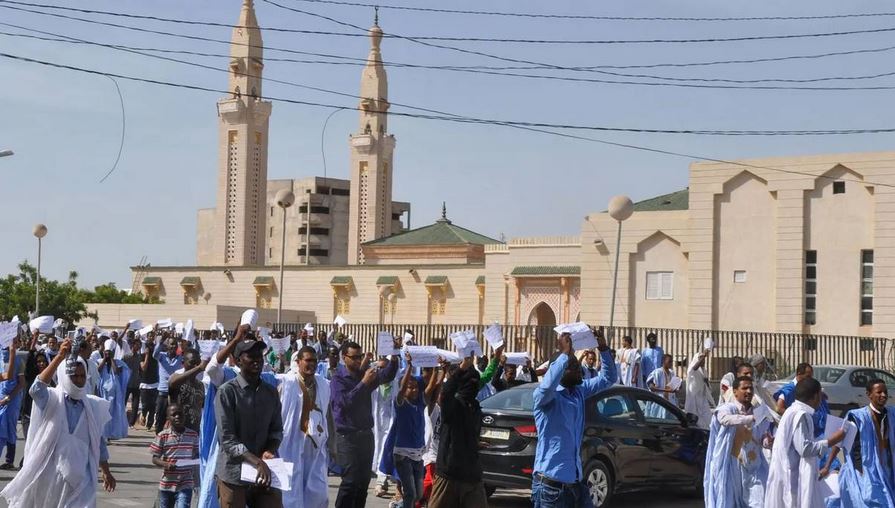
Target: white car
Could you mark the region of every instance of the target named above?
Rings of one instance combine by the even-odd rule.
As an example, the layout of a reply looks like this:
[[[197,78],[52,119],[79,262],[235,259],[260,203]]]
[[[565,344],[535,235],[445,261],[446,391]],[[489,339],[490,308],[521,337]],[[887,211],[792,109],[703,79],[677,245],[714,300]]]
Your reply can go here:
[[[864,406],[868,403],[866,392],[866,385],[869,380],[878,378],[884,381],[887,387],[889,395],[888,404],[895,404],[895,376],[883,370],[856,366],[836,365],[818,365],[813,367],[813,376],[821,383],[823,391],[827,396],[831,412],[835,415],[841,415],[850,410]],[[792,381],[794,374],[790,374],[787,378],[769,383],[769,391],[773,394],[785,384]]]

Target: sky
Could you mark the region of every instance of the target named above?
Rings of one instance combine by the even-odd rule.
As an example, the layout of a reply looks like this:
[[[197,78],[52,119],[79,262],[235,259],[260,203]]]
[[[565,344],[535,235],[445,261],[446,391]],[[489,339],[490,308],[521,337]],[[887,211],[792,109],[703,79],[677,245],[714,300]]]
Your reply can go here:
[[[45,223],[50,231],[43,241],[42,274],[59,280],[75,269],[84,288],[110,281],[129,289],[131,267],[144,258],[154,266],[195,264],[196,209],[214,206],[218,162],[216,102],[222,94],[119,80],[126,120],[123,151],[117,169],[100,184],[117,157],[122,129],[122,113],[115,83],[107,77],[0,58],[0,149],[13,149],[15,156],[0,158],[4,197],[0,204],[0,275],[14,272],[21,261],[37,262],[33,224]],[[493,237],[578,235],[586,214],[601,211],[612,196],[626,193],[636,201],[687,187],[689,159],[493,125],[477,125],[393,116],[388,126],[397,139],[394,166],[394,200],[412,202],[413,228],[438,219],[443,200],[454,223]],[[723,89],[564,81],[388,66],[391,111],[406,111],[399,104],[488,119],[636,129],[762,130],[891,128],[891,90],[791,90]],[[895,28],[895,16],[769,21],[651,21],[540,19],[404,11],[382,8],[379,23],[385,32],[401,35],[558,40],[709,39]],[[514,59],[567,67],[701,62],[801,55],[895,47],[895,32],[886,30],[855,35],[709,43],[539,44],[458,41],[440,43]],[[641,1],[391,1],[387,4],[459,9],[633,17],[734,17],[807,16],[882,12],[879,2],[793,1],[789,2]],[[348,178],[348,135],[358,129],[356,111],[339,110],[322,129],[333,109],[274,102],[270,128],[268,178],[299,178],[313,175]],[[591,138],[720,159],[890,150],[893,134],[767,137],[566,131]],[[93,70],[223,90],[227,74],[101,47],[0,35],[0,52]],[[662,77],[740,80],[857,76],[891,72],[892,50],[851,55],[763,63],[605,70]],[[228,45],[139,32],[7,9],[16,5],[0,0],[0,32],[36,35],[24,28],[114,45],[225,54]],[[236,23],[242,0],[83,0],[76,4],[57,1],[52,5],[227,24]],[[365,59],[369,46],[368,38],[265,31],[265,57],[334,61],[329,58],[282,53],[271,47]],[[355,95],[358,91],[361,66],[266,61],[264,77]],[[388,38],[381,44],[384,61],[442,66],[508,66],[505,61]],[[353,28],[255,0],[260,26],[359,34]],[[169,32],[229,41],[229,28],[36,9]],[[367,28],[372,22],[372,8],[293,0],[274,2]],[[267,81],[264,95],[355,108],[357,99]],[[655,83],[664,81],[564,70],[508,71],[512,72]],[[895,86],[895,77],[801,84],[805,86]],[[226,69],[227,58],[172,54],[167,56]]]

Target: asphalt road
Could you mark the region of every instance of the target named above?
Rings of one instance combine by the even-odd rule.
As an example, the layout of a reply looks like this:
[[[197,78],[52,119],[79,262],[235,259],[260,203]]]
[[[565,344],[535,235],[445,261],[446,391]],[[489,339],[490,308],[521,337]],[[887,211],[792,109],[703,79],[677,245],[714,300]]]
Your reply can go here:
[[[152,439],[152,433],[141,430],[131,430],[131,436],[125,439],[115,441],[110,444],[111,468],[117,481],[117,489],[112,495],[103,491],[100,484],[98,490],[98,508],[142,507],[146,508],[155,506],[160,469],[151,464],[148,447]],[[639,507],[647,504],[657,508],[686,508],[702,506],[702,500],[683,494],[653,492],[620,496],[613,501],[612,507]],[[490,500],[489,506],[499,508],[519,508],[531,506],[528,490],[498,490]],[[371,490],[366,506],[373,508],[388,508],[389,499],[375,498]],[[334,501],[339,479],[330,477],[330,506],[334,506]],[[4,487],[14,476],[14,472],[0,470],[0,488]],[[24,449],[24,441],[20,438],[17,448],[17,465]],[[0,498],[0,507],[7,507],[6,503]],[[195,498],[192,506],[196,506]]]

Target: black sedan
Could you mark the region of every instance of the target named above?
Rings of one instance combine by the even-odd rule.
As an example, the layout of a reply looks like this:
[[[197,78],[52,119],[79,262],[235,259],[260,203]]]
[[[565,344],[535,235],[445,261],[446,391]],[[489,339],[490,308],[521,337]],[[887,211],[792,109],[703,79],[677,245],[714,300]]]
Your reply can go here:
[[[580,449],[584,475],[595,507],[606,507],[614,494],[639,490],[658,489],[692,489],[701,491],[708,432],[695,426],[695,418],[650,392],[642,389],[616,386],[601,392],[585,402],[585,429]],[[537,436],[533,413],[533,392],[537,384],[532,383],[505,390],[481,402],[483,416],[481,438],[490,446],[480,452],[486,487],[489,494],[497,488],[530,488],[531,484]]]

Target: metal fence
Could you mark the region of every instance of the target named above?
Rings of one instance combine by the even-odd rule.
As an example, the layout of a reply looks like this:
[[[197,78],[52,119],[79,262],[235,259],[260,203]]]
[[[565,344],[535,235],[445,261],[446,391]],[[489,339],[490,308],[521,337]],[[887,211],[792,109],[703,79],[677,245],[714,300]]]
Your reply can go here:
[[[856,365],[887,370],[895,369],[895,341],[885,338],[833,335],[813,335],[792,333],[629,327],[616,327],[606,332],[613,348],[620,347],[621,337],[631,336],[635,347],[645,347],[647,334],[654,333],[658,336],[658,345],[674,357],[677,367],[683,372],[689,358],[698,353],[706,337],[711,337],[716,344],[707,366],[709,378],[717,380],[730,370],[733,356],[748,358],[756,353],[765,356],[776,374],[781,377],[793,371],[798,363]],[[386,331],[398,336],[409,330],[413,333],[418,344],[435,346],[445,349],[453,349],[448,338],[451,333],[464,330],[472,330],[481,338],[487,325],[395,324],[389,325],[349,323],[341,327],[340,332],[349,335],[367,351],[375,351],[377,332]],[[507,351],[529,351],[536,363],[546,360],[555,350],[556,335],[552,326],[503,325]],[[305,324],[284,324],[281,328],[287,331],[299,331]],[[331,331],[334,325],[321,323],[318,330]],[[486,354],[492,354],[485,340],[481,341]]]

